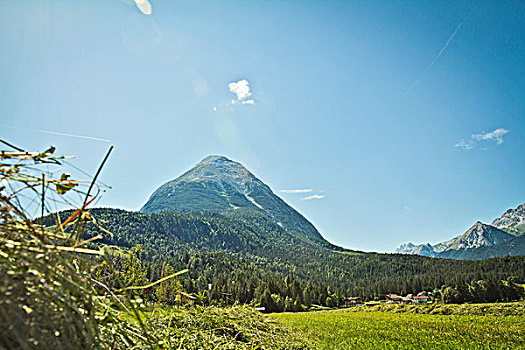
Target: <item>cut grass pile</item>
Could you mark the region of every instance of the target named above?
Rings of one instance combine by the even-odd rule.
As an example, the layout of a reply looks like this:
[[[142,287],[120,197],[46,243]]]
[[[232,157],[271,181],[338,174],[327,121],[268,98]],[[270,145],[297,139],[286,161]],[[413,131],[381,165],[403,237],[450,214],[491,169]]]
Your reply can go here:
[[[159,348],[174,349],[201,349],[205,350],[212,349],[266,349],[293,350],[308,349],[307,344],[283,325],[272,318],[261,313],[248,306],[218,307],[201,307],[197,306],[189,309],[167,306],[163,306],[150,313],[144,314],[144,318],[151,328],[157,330],[156,337],[159,341]],[[134,323],[133,318],[126,315],[122,321]],[[125,344],[118,344],[118,347],[125,348]]]
[[[419,314],[404,312],[370,312],[324,311],[322,312],[272,314],[272,316],[286,325],[294,329],[311,343],[311,347],[317,349],[521,349],[525,348],[525,316],[475,316],[453,315]]]

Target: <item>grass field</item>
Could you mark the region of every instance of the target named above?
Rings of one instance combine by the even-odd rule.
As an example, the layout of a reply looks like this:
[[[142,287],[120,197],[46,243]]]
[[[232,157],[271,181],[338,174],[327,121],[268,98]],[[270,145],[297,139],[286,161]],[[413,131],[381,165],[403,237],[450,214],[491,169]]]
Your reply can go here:
[[[525,349],[525,316],[479,316],[426,314],[402,312],[366,312],[326,311],[324,312],[292,313],[272,314],[274,318],[293,329],[312,344],[311,347],[317,349]]]

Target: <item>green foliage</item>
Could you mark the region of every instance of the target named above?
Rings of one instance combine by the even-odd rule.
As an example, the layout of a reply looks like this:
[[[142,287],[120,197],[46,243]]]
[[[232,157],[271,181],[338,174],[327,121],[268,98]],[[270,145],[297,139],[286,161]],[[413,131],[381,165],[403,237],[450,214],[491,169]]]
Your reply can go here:
[[[477,303],[482,302],[513,301],[517,301],[521,299],[525,296],[525,293],[522,287],[514,282],[514,278],[510,277],[505,281],[499,280],[482,280],[474,281],[469,284],[461,282],[454,286],[447,286],[442,289],[442,301],[446,303],[456,303],[473,302]]]
[[[261,214],[245,212],[241,215],[210,213],[160,213],[149,215],[114,209],[94,209],[90,213],[114,235],[105,237],[103,243],[125,247],[142,246],[143,257],[148,263],[148,279],[153,280],[160,278],[163,262],[167,260],[176,270],[190,268],[190,273],[181,279],[184,289],[192,294],[208,289],[208,283],[212,284],[213,298],[226,302],[257,303],[267,286],[272,294],[278,294],[282,300],[283,310],[287,296],[295,300],[299,294],[301,305],[319,304],[325,305],[329,296],[332,303],[344,296],[361,296],[368,300],[381,298],[390,293],[406,294],[438,289],[452,281],[502,280],[513,274],[520,281],[525,281],[525,257],[500,258],[483,261],[459,261],[393,254],[355,253],[337,250],[302,239],[290,233]],[[87,224],[85,238],[94,237],[102,232],[96,225]],[[59,215],[66,217],[68,213],[64,212]],[[287,276],[294,280],[286,281]]]
[[[123,259],[120,269],[120,278],[124,287],[142,286],[148,283],[148,280],[146,276],[146,269],[144,264],[141,259],[141,252],[142,250],[140,244],[128,250],[127,256]]]

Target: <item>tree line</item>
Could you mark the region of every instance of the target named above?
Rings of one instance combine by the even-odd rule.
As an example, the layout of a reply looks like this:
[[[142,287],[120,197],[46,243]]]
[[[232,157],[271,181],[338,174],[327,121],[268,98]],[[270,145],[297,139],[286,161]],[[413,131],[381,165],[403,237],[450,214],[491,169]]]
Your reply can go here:
[[[447,286],[442,289],[442,301],[446,303],[479,303],[492,302],[517,301],[523,298],[525,290],[522,286],[517,283],[515,278],[510,277],[506,280],[480,280],[469,282],[471,283],[460,282],[453,286]]]
[[[136,251],[143,275],[147,281],[154,281],[167,273],[165,269],[181,270],[186,268],[190,271],[179,279],[183,289],[190,293],[212,295],[212,299],[225,303],[241,302],[264,306],[271,310],[298,310],[312,304],[328,306],[338,305],[344,296],[360,296],[367,300],[382,299],[386,294],[395,293],[403,295],[440,289],[454,281],[469,284],[473,281],[485,280],[490,281],[506,280],[510,276],[521,282],[525,281],[525,257],[500,258],[481,261],[465,261],[430,258],[412,255],[364,253],[332,248],[304,238],[292,231],[286,230],[258,213],[237,215],[233,213],[159,213],[149,215],[115,209],[95,209],[91,211],[100,226],[113,233],[108,235],[95,225],[87,224],[85,231],[86,240],[101,233],[104,237],[102,243],[132,250],[140,244],[140,253]],[[125,254],[116,254],[115,263],[125,270]],[[45,220],[47,225],[53,225],[52,217]],[[69,213],[61,213],[65,218]]]

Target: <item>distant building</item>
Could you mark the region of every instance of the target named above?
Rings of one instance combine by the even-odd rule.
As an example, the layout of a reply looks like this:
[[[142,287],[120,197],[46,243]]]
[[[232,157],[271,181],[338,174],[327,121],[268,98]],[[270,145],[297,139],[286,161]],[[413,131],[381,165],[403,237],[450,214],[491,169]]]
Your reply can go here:
[[[360,297],[348,297],[344,299],[341,305],[343,307],[347,307],[354,306],[358,305],[363,304],[363,299]]]
[[[425,303],[429,302],[429,297],[427,296],[421,295],[420,297],[419,295],[412,298],[415,303]]]
[[[402,303],[406,304],[417,303],[425,303],[429,302],[429,297],[424,295],[421,294],[423,293],[419,293],[416,297],[414,294],[408,294],[406,297],[400,296],[396,294],[390,294],[386,296],[387,301],[390,303]]]
[[[401,303],[403,297],[400,296],[396,294],[387,294],[386,297],[387,301],[395,303]]]

